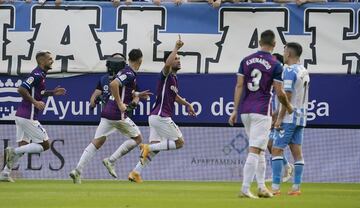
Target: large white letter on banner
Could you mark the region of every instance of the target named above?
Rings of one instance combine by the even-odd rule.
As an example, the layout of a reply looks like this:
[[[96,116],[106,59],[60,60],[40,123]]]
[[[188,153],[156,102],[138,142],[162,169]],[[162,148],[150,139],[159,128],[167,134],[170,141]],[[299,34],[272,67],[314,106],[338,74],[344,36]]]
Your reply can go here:
[[[277,45],[275,51],[282,52],[284,39],[282,32],[286,32],[288,29],[288,10],[285,8],[224,8],[220,10],[220,19],[219,30],[224,32],[222,39],[218,44],[219,48],[217,57],[214,59],[209,61],[206,66],[207,72],[212,73],[231,72],[229,71],[237,72],[241,60],[246,56],[254,52],[258,49],[258,42],[260,34],[265,30],[270,29],[275,32]]]
[[[163,57],[165,51],[171,51],[174,47],[179,34],[185,45],[180,50],[179,54],[182,60],[182,72],[188,72],[197,73],[204,72],[204,64],[206,57],[212,57],[216,56],[217,48],[215,44],[221,37],[221,35],[213,34],[190,34],[166,33],[166,24],[172,24],[168,22],[165,24],[166,14],[166,10],[162,7],[121,7],[119,10],[119,17],[120,21],[118,28],[122,28],[124,31],[124,39],[121,41],[126,49],[127,53],[134,48],[141,48],[144,55],[142,69],[146,71],[156,72],[161,70],[163,66]]]
[[[165,12],[164,8],[160,7],[150,7],[146,8],[140,7],[120,7],[118,12],[119,16],[119,20],[118,29],[123,29],[124,33],[124,38],[121,42],[123,43],[125,52],[129,53],[131,49],[138,48],[142,49],[143,55],[143,63],[141,67],[143,69],[159,68],[159,72],[163,64],[160,62],[153,62],[153,56],[154,36],[156,28],[160,28],[164,26],[165,16]]]
[[[22,73],[30,72],[35,65],[35,55],[37,51],[46,49],[51,51],[56,60],[53,66],[53,72],[71,72],[94,71],[93,67],[97,65],[102,57],[100,57],[101,52],[99,47],[100,43],[96,36],[94,28],[100,28],[100,8],[96,6],[85,6],[78,7],[74,6],[54,7],[46,7],[34,6],[32,9],[32,26],[35,30],[33,38],[29,41],[31,44],[30,52],[30,57],[26,57],[22,58],[20,67]]]
[[[4,67],[0,67],[0,73],[10,73],[11,71],[11,61],[12,57],[7,54],[6,51],[6,45],[10,42],[7,37],[8,32],[8,28],[9,29],[14,27],[14,8],[11,6],[2,6],[4,7],[0,7],[0,20],[2,20],[0,24],[0,38],[2,35],[2,39],[0,39],[0,66],[6,66]]]
[[[331,11],[322,9],[308,9],[306,12],[305,23],[307,32],[311,32],[313,37],[312,41],[313,59],[311,60],[306,60],[305,63],[310,72],[315,73],[360,73],[360,52],[359,48],[360,44],[359,33],[355,28],[360,28],[355,26],[355,15],[352,9],[331,9]]]

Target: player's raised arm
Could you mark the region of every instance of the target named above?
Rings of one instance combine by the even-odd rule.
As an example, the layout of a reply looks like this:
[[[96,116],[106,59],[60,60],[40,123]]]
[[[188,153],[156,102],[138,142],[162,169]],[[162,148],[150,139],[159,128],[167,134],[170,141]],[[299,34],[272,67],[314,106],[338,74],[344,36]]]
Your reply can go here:
[[[174,48],[166,60],[165,63],[163,70],[163,74],[166,76],[171,72],[171,68],[173,64],[174,60],[175,62],[176,56],[178,51],[184,44],[181,39],[181,37],[179,34],[179,38],[176,42],[176,44]]]

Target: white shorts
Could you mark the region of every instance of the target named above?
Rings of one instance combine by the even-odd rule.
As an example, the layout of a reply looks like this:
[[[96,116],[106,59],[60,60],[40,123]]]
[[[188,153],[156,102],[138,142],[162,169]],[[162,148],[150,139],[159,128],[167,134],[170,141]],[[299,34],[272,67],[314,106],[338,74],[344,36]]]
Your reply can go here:
[[[42,126],[38,120],[32,120],[16,116],[15,115],[16,131],[16,142],[25,141],[29,143],[31,142],[36,143],[41,143],[48,140],[49,139],[46,131]]]
[[[267,116],[259,114],[253,113],[249,113],[251,114],[241,114],[241,118],[243,125],[244,123],[245,131],[249,139],[249,146],[252,147],[256,147],[263,150],[266,150],[267,144],[268,142],[272,119],[271,116]]]
[[[149,120],[150,133],[149,140],[150,143],[156,141],[162,141],[166,139],[174,140],[174,141],[178,139],[183,137],[182,133],[179,128],[170,117],[163,117],[156,115],[150,115],[148,120]]]
[[[101,118],[100,124],[97,128],[94,139],[95,138],[99,138],[104,136],[106,137],[112,133],[116,130],[120,131],[122,134],[130,138],[136,137],[140,135],[141,134],[139,129],[135,123],[129,118],[128,117],[123,120],[110,120],[105,118]]]

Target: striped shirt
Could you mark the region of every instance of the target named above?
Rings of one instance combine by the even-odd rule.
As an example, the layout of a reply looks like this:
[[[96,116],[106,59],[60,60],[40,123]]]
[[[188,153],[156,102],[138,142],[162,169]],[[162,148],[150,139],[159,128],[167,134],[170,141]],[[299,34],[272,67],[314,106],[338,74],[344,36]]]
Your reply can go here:
[[[286,113],[284,118],[283,123],[292,123],[299,126],[306,126],[307,111],[308,105],[308,99],[309,85],[310,79],[308,71],[301,65],[297,64],[292,64],[294,65],[284,67],[283,79],[284,81],[284,91],[292,93],[291,99],[291,103],[294,108],[294,112],[291,114]]]

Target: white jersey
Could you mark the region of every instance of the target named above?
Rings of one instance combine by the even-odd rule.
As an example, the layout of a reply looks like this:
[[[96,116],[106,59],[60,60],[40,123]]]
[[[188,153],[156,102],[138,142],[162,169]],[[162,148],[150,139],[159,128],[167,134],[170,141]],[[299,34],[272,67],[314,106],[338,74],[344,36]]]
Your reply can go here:
[[[283,123],[292,123],[299,126],[306,126],[307,111],[308,103],[308,95],[310,78],[308,72],[302,65],[298,64],[292,64],[294,65],[284,67],[283,77],[284,89],[287,92],[291,92],[292,94],[291,103],[294,108],[294,112],[291,114],[286,113],[284,118]]]

